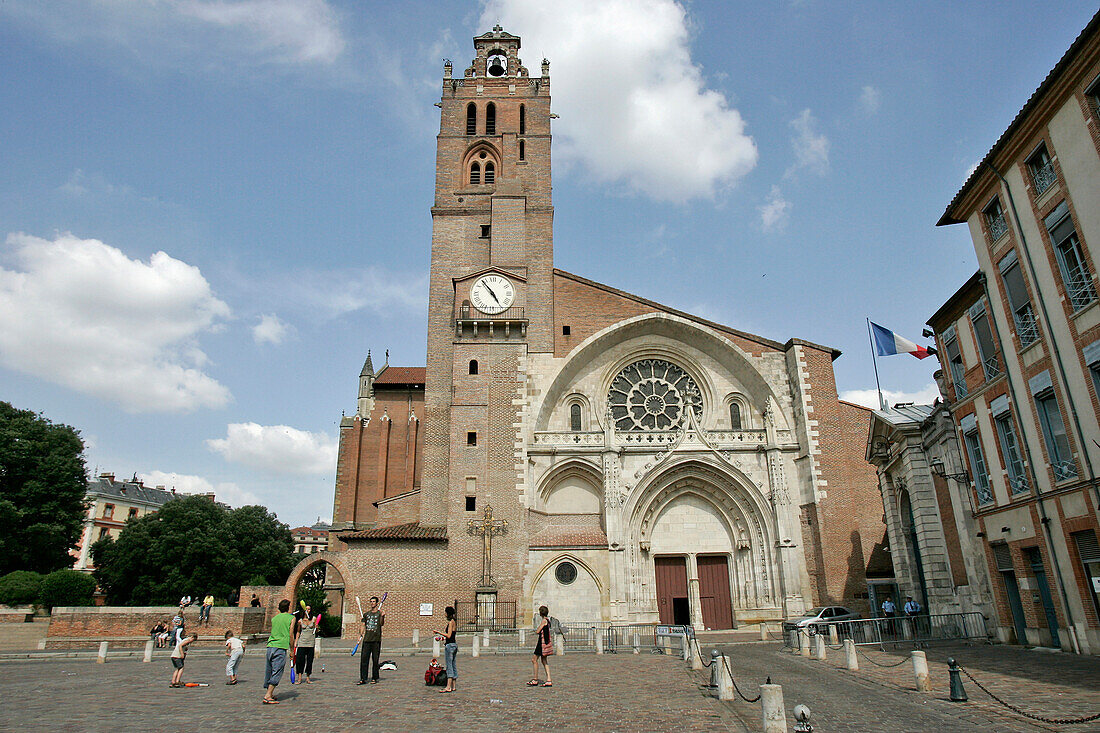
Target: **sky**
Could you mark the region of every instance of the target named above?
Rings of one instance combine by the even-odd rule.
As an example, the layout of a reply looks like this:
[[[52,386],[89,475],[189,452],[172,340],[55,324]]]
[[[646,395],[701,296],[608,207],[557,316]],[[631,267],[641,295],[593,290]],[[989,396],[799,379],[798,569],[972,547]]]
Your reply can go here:
[[[522,38],[521,57],[535,76],[543,56],[552,62],[555,266],[778,342],[797,337],[837,348],[836,377],[841,397],[873,406],[875,386],[866,317],[920,344],[924,321],[978,269],[966,227],[934,227],[950,199],[1097,9],[1088,2],[873,2],[676,0],[439,1],[241,0],[3,0],[0,11],[0,399],[80,430],[89,469],[192,492],[209,491],[233,505],[263,503],[291,526],[331,518],[339,419],[355,411],[358,373],[369,348],[375,364],[424,365],[435,144],[443,58],[461,72],[473,57],[472,38],[499,23]],[[935,359],[879,358],[880,382],[890,401],[932,401]]]

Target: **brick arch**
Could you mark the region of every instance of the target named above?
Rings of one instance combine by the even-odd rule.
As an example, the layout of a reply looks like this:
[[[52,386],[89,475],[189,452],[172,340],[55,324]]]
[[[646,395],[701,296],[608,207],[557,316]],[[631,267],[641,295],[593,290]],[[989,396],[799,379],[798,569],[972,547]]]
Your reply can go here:
[[[341,554],[329,551],[323,551],[306,555],[292,570],[284,587],[285,597],[290,600],[292,609],[297,605],[296,590],[305,572],[312,567],[322,562],[332,565],[340,575],[345,585],[345,593],[351,576],[350,571]]]

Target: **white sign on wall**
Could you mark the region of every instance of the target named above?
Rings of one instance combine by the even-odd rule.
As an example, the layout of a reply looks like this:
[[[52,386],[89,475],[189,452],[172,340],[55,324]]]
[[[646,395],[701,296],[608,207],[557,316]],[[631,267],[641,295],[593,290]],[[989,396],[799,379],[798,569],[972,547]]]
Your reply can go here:
[[[433,603],[421,603],[420,606],[419,615],[424,616],[433,616]]]

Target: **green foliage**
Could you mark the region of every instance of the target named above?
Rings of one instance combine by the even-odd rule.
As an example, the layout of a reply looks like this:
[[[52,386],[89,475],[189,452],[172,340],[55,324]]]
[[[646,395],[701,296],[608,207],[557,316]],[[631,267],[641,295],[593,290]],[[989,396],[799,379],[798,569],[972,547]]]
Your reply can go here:
[[[8,402],[0,402],[0,525],[5,529],[0,534],[0,574],[16,570],[30,570],[45,573],[72,565],[69,549],[78,542],[86,509],[84,499],[86,484],[83,444],[78,432],[69,426],[54,424],[47,419],[30,411],[16,409]]]
[[[320,612],[322,616],[320,628],[322,637],[338,637],[341,633],[341,619],[330,612],[332,603],[327,599],[327,595],[321,584],[308,584],[304,582],[297,587],[297,597],[300,601],[304,601],[311,609],[314,614]]]
[[[30,604],[36,602],[39,597],[41,583],[43,578],[41,574],[31,571],[14,571],[0,578],[0,604],[11,606]]]
[[[90,574],[70,569],[63,569],[52,572],[42,579],[40,589],[40,601],[45,607],[50,608],[65,606],[89,606],[93,604],[93,594],[96,587],[96,581]]]
[[[254,505],[229,510],[201,495],[171,499],[157,512],[129,521],[116,539],[106,537],[92,546],[95,576],[111,605],[173,605],[185,594],[201,600],[209,592],[217,598],[225,598],[244,584],[266,585],[268,581],[284,582],[294,564],[292,536],[289,529],[264,507]]]

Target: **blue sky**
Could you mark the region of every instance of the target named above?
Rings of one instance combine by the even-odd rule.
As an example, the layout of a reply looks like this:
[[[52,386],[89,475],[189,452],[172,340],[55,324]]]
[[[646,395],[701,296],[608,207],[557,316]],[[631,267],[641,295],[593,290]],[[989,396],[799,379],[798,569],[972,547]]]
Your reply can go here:
[[[7,0],[0,4],[0,265],[0,398],[79,428],[88,443],[89,467],[192,491],[210,490],[234,504],[261,501],[293,525],[331,516],[336,436],[341,410],[355,411],[356,377],[369,347],[377,364],[423,365],[425,357],[426,289],[441,62],[450,57],[459,74],[472,56],[471,37],[498,22],[524,39],[521,56],[535,75],[542,57],[550,58],[554,103],[555,261],[563,269],[777,340],[799,337],[840,348],[835,374],[842,394],[861,401],[874,386],[865,316],[918,342],[925,319],[977,269],[967,230],[933,226],[962,182],[1096,10],[1091,3],[870,3],[599,0],[374,3],[331,0]],[[931,399],[934,362],[899,356],[878,360],[883,386],[898,398]]]

